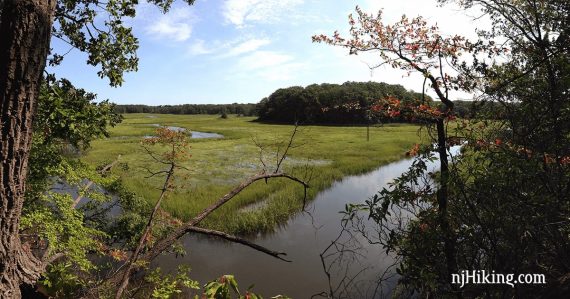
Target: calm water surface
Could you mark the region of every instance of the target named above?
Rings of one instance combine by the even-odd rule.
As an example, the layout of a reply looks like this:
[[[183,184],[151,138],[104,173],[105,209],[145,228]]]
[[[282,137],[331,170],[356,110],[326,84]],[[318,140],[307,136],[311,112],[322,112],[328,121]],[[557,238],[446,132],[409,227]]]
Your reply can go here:
[[[190,131],[190,137],[194,139],[211,138],[223,138],[224,136],[220,134],[216,133],[203,132],[195,131]],[[189,131],[186,129],[181,127],[171,126],[166,126],[169,130],[177,132],[184,132]],[[159,127],[160,127],[160,124],[150,124],[150,126]],[[143,137],[147,138],[151,138],[155,136],[148,135]]]
[[[252,238],[255,242],[274,250],[287,253],[286,258],[293,262],[287,263],[244,246],[213,239],[189,235],[183,238],[182,242],[188,253],[185,257],[163,256],[156,260],[154,264],[166,270],[171,270],[183,263],[189,263],[192,269],[191,277],[203,283],[225,274],[234,274],[241,288],[245,289],[255,283],[254,291],[266,297],[283,294],[296,298],[309,298],[313,295],[329,290],[329,281],[325,275],[319,254],[339,235],[342,215],[338,212],[344,209],[346,203],[362,203],[384,187],[395,178],[407,170],[412,162],[411,158],[400,161],[383,166],[367,174],[347,177],[340,181],[334,183],[332,187],[318,194],[314,201],[310,203],[307,209],[311,213],[301,213],[293,217],[283,226],[273,233]],[[359,260],[345,260],[343,266],[332,268],[332,287],[336,287],[344,274],[345,266],[349,265],[348,273],[353,275],[363,270],[365,265],[372,267],[359,274],[356,279],[358,287],[351,287],[353,292],[347,297],[358,298],[384,297],[381,293],[375,291],[377,277],[394,261],[377,245],[369,245],[361,239],[363,246]],[[384,286],[384,295],[389,293],[395,282],[395,277]],[[435,170],[433,162],[429,169]],[[456,147],[453,152],[459,152]]]
[[[200,236],[188,235],[181,240],[188,253],[185,257],[176,257],[172,255],[165,255],[156,259],[152,264],[170,272],[182,264],[188,264],[192,267],[191,277],[203,284],[224,274],[235,274],[241,290],[245,290],[251,285],[255,284],[254,291],[268,298],[275,295],[282,294],[295,298],[308,298],[322,292],[328,292],[331,286],[335,290],[344,276],[351,278],[358,274],[349,287],[351,293],[340,296],[348,298],[382,298],[389,294],[396,281],[396,277],[385,283],[381,293],[376,287],[377,278],[393,263],[393,259],[385,253],[379,245],[370,245],[361,237],[355,238],[361,246],[358,259],[344,258],[341,264],[331,267],[331,279],[330,284],[323,270],[320,255],[340,233],[342,216],[339,212],[349,203],[362,203],[383,188],[395,178],[407,170],[412,163],[412,159],[407,159],[382,166],[367,174],[347,177],[335,183],[329,188],[319,193],[306,209],[310,213],[300,213],[291,217],[288,222],[273,233],[250,238],[257,243],[273,250],[287,253],[286,258],[292,262],[281,261],[245,246]],[[61,183],[54,186],[64,192],[77,196],[77,191]],[[121,212],[118,207],[113,207],[110,214],[115,215]],[[432,172],[436,169],[435,162],[427,166]],[[329,266],[336,256],[331,256],[325,262]],[[455,155],[459,153],[459,147],[454,147],[451,152]]]

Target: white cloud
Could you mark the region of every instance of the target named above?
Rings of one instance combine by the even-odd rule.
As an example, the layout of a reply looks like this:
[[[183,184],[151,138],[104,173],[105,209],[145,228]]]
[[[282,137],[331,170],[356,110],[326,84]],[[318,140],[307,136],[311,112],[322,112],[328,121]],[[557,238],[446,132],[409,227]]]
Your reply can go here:
[[[190,38],[192,31],[192,25],[195,18],[188,7],[172,8],[167,14],[161,15],[153,22],[146,27],[147,33],[158,39],[164,39],[173,40],[179,42],[185,41]]]
[[[242,42],[236,45],[231,45],[232,48],[228,52],[221,56],[226,57],[237,56],[255,51],[262,47],[271,43],[272,42],[268,39],[260,39],[255,38]]]
[[[303,3],[303,0],[228,0],[224,3],[223,14],[226,21],[240,27],[244,26],[246,22],[258,22],[267,23],[279,20],[281,15],[289,13],[293,7]]]
[[[226,41],[224,42],[219,40],[207,41],[201,39],[197,39],[188,46],[188,54],[193,55],[216,54],[214,58],[225,58],[242,56],[256,51],[262,47],[270,44],[271,40],[264,38],[257,38],[253,37],[248,39],[241,38],[230,41]]]
[[[475,37],[474,30],[479,24],[490,25],[486,19],[480,19],[475,21],[467,15],[477,15],[476,10],[472,9],[464,9],[460,8],[454,3],[447,4],[442,6],[435,0],[407,0],[393,1],[365,0],[362,7],[366,12],[375,13],[379,10],[383,10],[383,18],[387,24],[398,21],[403,14],[412,17],[421,16],[426,19],[429,25],[437,24],[442,32],[446,34],[458,34],[470,37]]]
[[[271,81],[283,84],[289,84],[287,82],[296,79],[298,75],[307,65],[303,63],[295,61],[293,56],[273,51],[255,51],[238,59],[233,68],[233,71],[229,74],[232,79],[238,78],[250,81],[254,80],[259,82],[263,81],[267,82]]]
[[[201,55],[208,54],[214,52],[214,48],[210,46],[206,46],[206,45],[204,40],[195,40],[197,41],[190,45],[189,49],[189,53],[192,55]]]

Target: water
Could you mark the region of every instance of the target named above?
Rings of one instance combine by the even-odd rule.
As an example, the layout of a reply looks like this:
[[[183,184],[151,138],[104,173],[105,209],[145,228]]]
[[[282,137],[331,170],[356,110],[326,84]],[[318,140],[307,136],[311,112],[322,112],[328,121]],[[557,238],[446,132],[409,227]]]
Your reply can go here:
[[[98,213],[101,211],[105,211],[106,215],[111,219],[117,218],[123,211],[118,203],[118,198],[115,194],[110,194],[106,191],[100,186],[91,182],[88,180],[84,180],[78,185],[71,185],[64,181],[55,181],[50,190],[56,193],[69,194],[74,200],[78,198],[79,194],[79,190],[83,190],[90,183],[89,191],[94,192],[98,192],[106,195],[111,196],[111,201],[104,203],[96,209],[93,213]],[[78,202],[76,207],[79,208],[88,203],[91,199],[86,196],[82,196]],[[87,213],[86,216],[90,216]]]
[[[184,262],[192,267],[191,277],[202,284],[225,274],[234,274],[242,290],[255,283],[254,291],[266,297],[282,294],[295,298],[309,298],[313,295],[329,290],[329,282],[325,274],[319,254],[339,235],[342,215],[338,212],[344,209],[346,203],[362,203],[380,190],[410,167],[413,159],[406,159],[383,166],[367,174],[347,177],[340,181],[334,183],[332,187],[320,193],[308,206],[311,214],[301,213],[292,217],[285,225],[272,234],[258,236],[251,240],[273,250],[287,253],[286,258],[293,262],[287,263],[241,245],[213,239],[190,235],[185,236],[181,241],[188,252],[187,256],[177,258],[171,255],[165,255],[158,258],[153,264],[170,271]],[[362,256],[357,260],[345,259],[340,266],[332,268],[332,285],[334,289],[344,275],[347,264],[349,274],[354,275],[367,266],[372,266],[358,275],[354,281],[358,283],[349,287],[353,293],[346,296],[354,298],[380,298],[389,293],[396,281],[394,277],[385,284],[382,295],[376,288],[375,280],[393,263],[393,259],[385,253],[379,245],[370,245],[361,237],[356,237],[362,246],[359,252]],[[435,164],[431,163],[427,169],[435,170]],[[454,147],[452,153],[457,154],[460,147]],[[334,256],[327,260],[328,266]]]
[[[196,138],[194,139],[203,138],[223,138],[224,136],[220,134],[214,133],[200,132],[196,131],[192,131],[191,134],[191,138]]]
[[[191,138],[195,139],[212,138],[223,138],[224,136],[220,134],[216,133],[203,132],[195,131],[190,131]],[[173,126],[166,126],[169,130],[177,132],[184,132],[189,131],[185,128]],[[156,127],[160,127],[160,124],[149,124],[152,126]],[[145,135],[144,138],[150,138],[155,137],[150,135]]]

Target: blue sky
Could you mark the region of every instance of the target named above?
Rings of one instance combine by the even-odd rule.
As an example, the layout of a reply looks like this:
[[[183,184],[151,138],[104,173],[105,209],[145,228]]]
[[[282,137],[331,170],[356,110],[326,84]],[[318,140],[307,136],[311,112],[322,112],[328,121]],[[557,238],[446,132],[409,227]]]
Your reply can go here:
[[[85,65],[86,55],[75,49],[65,57],[63,64],[55,69],[57,76],[68,78],[78,87],[97,93],[99,100],[107,99],[120,104],[140,104],[155,105],[196,103],[254,103],[269,95],[276,89],[296,85],[305,86],[314,83],[341,83],[347,81],[379,81],[402,85],[409,89],[421,90],[422,79],[416,76],[405,77],[403,73],[387,67],[370,71],[366,64],[374,65],[379,60],[373,55],[349,56],[346,49],[311,42],[311,35],[323,33],[330,34],[336,30],[343,32],[348,31],[347,15],[358,5],[366,11],[373,12],[383,8],[386,20],[394,21],[404,14],[411,16],[423,15],[432,23],[437,23],[444,32],[471,35],[477,25],[463,12],[454,7],[436,7],[436,0],[400,0],[396,1],[376,0],[196,0],[195,5],[189,6],[181,1],[175,3],[169,13],[165,15],[152,5],[144,3],[137,8],[137,17],[128,21],[140,42],[139,53],[139,71],[126,74],[123,86],[116,88],[109,87],[107,79],[100,79],[96,74],[97,68]],[[67,47],[53,39],[52,48],[66,53]],[[467,96],[458,94],[459,99]]]

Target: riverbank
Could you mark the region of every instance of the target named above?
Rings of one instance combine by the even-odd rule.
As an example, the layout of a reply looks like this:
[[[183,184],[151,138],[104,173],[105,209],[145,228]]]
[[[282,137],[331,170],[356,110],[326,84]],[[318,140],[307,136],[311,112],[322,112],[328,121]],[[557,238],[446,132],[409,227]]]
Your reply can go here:
[[[150,201],[154,201],[158,196],[162,178],[146,178],[145,168],[160,169],[160,165],[151,161],[139,144],[143,136],[152,135],[157,125],[174,126],[193,131],[221,134],[224,138],[210,138],[190,139],[192,157],[185,166],[189,169],[187,180],[179,181],[181,188],[168,196],[162,207],[177,218],[188,219],[230,190],[234,186],[249,176],[262,170],[258,148],[253,140],[267,146],[264,160],[267,165],[275,165],[275,150],[283,151],[294,126],[265,124],[252,122],[253,118],[231,116],[227,119],[209,115],[168,115],[126,114],[124,122],[111,130],[111,137],[93,142],[92,148],[87,151],[83,160],[94,165],[104,164],[120,155],[123,163],[129,167],[116,167],[113,172],[120,176],[125,186],[130,190]],[[307,126],[300,127],[288,156],[283,165],[283,169],[290,174],[309,180],[310,188],[308,194],[309,199],[345,176],[363,173],[403,157],[405,152],[415,143],[420,141],[417,126],[401,124],[370,128],[370,140],[366,141],[366,127],[337,127]],[[209,227],[240,234],[271,231],[301,209],[304,189],[297,184],[281,179],[271,179],[267,185],[262,181],[254,184],[210,216],[203,224]]]

